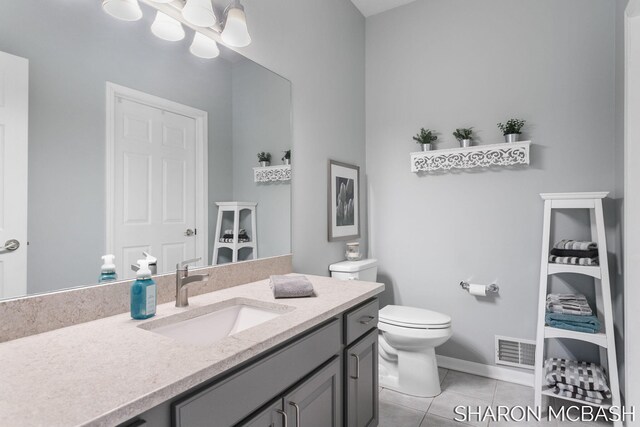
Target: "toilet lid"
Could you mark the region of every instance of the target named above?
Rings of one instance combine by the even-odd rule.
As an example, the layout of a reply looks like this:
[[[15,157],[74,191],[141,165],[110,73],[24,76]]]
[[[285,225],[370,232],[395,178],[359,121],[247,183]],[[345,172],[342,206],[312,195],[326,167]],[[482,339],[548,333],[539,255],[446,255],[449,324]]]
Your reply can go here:
[[[387,305],[379,311],[379,321],[399,326],[412,327],[421,327],[444,328],[450,326],[451,321],[451,317],[447,315],[430,310],[412,307],[393,305]]]

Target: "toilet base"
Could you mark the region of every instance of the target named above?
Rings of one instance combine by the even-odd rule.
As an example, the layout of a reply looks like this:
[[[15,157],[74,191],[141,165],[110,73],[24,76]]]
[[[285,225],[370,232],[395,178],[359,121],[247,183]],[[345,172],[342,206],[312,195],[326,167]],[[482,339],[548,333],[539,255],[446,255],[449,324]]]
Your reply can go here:
[[[417,352],[397,351],[397,358],[386,358],[381,355],[379,359],[379,378],[380,386],[406,394],[418,397],[433,397],[439,395],[441,391],[440,383],[437,364],[434,348],[428,348]]]

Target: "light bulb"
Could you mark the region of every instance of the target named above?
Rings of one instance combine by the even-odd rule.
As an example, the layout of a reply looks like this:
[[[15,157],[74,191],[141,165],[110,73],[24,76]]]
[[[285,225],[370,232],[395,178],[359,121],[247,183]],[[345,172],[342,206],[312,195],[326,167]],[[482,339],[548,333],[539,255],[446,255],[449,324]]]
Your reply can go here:
[[[139,20],[142,16],[142,11],[137,0],[102,0],[102,6],[105,12],[118,19],[126,21],[134,21]]]
[[[233,47],[247,47],[251,42],[251,38],[248,31],[245,12],[243,7],[238,2],[228,9],[224,28],[221,34],[221,37],[224,43]]]
[[[201,58],[206,59],[210,59],[214,58],[218,56],[220,52],[216,42],[208,37],[198,32],[196,32],[192,43],[190,47],[190,52],[194,55]]]
[[[163,40],[172,41],[177,41],[182,40],[185,36],[184,30],[180,22],[162,12],[158,11],[155,19],[151,27],[152,33]]]
[[[216,17],[210,0],[187,0],[182,12],[183,17],[190,23],[196,26],[203,27],[212,27],[216,22]]]

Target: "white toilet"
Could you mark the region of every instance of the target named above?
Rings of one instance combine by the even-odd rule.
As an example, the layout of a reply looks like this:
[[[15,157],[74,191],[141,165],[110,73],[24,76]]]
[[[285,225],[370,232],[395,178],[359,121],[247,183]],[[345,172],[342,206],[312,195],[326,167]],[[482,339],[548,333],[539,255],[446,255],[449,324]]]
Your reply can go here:
[[[441,393],[435,353],[435,348],[448,340],[452,334],[450,316],[429,310],[405,306],[389,305],[380,310],[378,327],[380,331],[379,340],[379,373],[381,386],[407,394],[422,397],[433,397]],[[375,281],[377,273],[377,261],[373,259],[356,261],[346,261],[330,265],[330,270],[333,277],[345,280],[354,280]]]

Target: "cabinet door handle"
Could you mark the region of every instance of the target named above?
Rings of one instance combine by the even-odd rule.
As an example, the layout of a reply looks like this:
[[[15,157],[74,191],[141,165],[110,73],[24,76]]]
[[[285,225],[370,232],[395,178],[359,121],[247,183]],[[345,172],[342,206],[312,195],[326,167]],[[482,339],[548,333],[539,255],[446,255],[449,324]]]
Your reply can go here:
[[[350,356],[354,357],[356,361],[356,372],[355,376],[351,376],[352,379],[359,379],[360,373],[360,360],[358,355],[353,353],[351,353]]]
[[[288,427],[288,419],[287,415],[285,411],[277,409],[276,412],[282,415],[283,419],[283,427]]]
[[[300,427],[300,408],[297,404],[293,402],[289,402],[289,405],[293,406],[295,410],[296,427]]]
[[[371,322],[371,321],[375,319],[375,316],[367,315],[366,316],[362,316],[359,320],[360,323],[363,324],[367,324]]]

